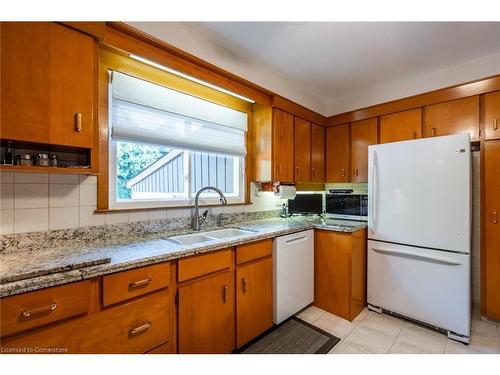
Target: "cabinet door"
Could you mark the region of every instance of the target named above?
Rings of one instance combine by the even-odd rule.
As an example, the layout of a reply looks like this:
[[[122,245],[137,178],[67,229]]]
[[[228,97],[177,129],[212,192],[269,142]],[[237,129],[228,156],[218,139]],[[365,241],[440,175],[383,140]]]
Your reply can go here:
[[[239,266],[236,272],[237,324],[237,347],[240,347],[267,330],[273,326],[273,279],[272,258],[268,257],[255,262]]]
[[[490,93],[484,95],[485,123],[485,139],[500,139],[500,91],[496,92]]]
[[[178,344],[180,353],[230,353],[234,348],[235,341],[234,288],[233,272],[225,272],[215,276],[209,277],[178,288],[179,299],[178,314]]]
[[[295,166],[295,182],[310,182],[311,178],[311,127],[310,122],[298,117],[295,117],[294,124],[294,144]]]
[[[294,116],[278,109],[274,109],[273,112],[272,162],[273,166],[273,181],[294,182],[294,170],[293,166],[294,162]]]
[[[2,123],[2,138],[13,140],[92,148],[93,108],[94,104],[96,53],[93,38],[56,23],[42,22],[20,22],[18,23],[2,23],[1,28],[1,76],[2,96],[1,101]]]
[[[320,231],[315,231],[314,278],[314,286],[315,290],[314,297],[314,305],[329,312],[346,319],[350,319],[351,270],[351,234],[338,232]]]
[[[422,129],[421,128],[422,123],[421,115],[422,109],[420,108],[410,110],[387,115],[380,117],[380,143],[387,143],[421,138]]]
[[[377,119],[375,118],[358,121],[351,123],[351,182],[368,182],[368,146],[370,145],[377,144]]]
[[[485,267],[485,286],[485,315],[489,318],[499,320],[500,318],[500,214],[500,140],[494,140],[485,142],[485,209],[484,215],[485,231],[485,259],[483,263]]]
[[[324,127],[315,124],[311,124],[311,182],[325,182],[325,131]]]
[[[473,96],[467,98],[450,101],[425,107],[425,118],[424,135],[425,137],[449,135],[463,133],[469,133],[471,141],[475,141],[479,140],[479,96]]]
[[[326,128],[326,182],[349,182],[349,123],[337,126]]]

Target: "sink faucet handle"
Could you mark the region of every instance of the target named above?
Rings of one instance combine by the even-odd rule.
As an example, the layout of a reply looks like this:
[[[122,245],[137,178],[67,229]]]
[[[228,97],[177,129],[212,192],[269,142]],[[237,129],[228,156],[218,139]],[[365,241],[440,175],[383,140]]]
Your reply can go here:
[[[220,228],[221,227],[225,224],[224,223],[228,218],[227,216],[222,213],[219,213],[217,220],[217,224]]]
[[[208,214],[208,210],[205,210],[199,218],[199,224],[201,225],[206,219]]]

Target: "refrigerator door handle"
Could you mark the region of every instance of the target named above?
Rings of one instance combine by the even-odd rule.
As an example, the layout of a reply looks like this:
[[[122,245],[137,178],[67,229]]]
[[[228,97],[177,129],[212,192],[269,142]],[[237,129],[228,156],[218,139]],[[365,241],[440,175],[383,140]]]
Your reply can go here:
[[[377,191],[376,190],[376,165],[377,155],[375,150],[372,151],[373,154],[372,163],[370,166],[371,184],[370,188],[371,192],[370,191],[369,208],[369,214],[371,223],[370,230],[373,235],[376,230],[376,223],[375,204]]]
[[[445,264],[455,266],[461,265],[461,263],[454,260],[446,257],[432,256],[420,254],[413,252],[389,249],[372,248],[373,251],[383,254],[395,256],[416,258],[420,260],[433,262],[436,263]]]

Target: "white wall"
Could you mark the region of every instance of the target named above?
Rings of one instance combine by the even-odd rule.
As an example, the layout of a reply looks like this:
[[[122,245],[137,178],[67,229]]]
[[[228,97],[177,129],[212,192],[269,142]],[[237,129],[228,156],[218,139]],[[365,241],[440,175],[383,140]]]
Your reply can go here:
[[[223,45],[218,44],[209,38],[192,23],[170,22],[127,22],[128,24],[179,48],[217,66],[273,92],[277,93],[310,109],[324,115],[326,109],[324,101],[295,85],[290,84],[288,80],[280,76],[278,72],[273,72],[269,67],[242,53],[236,54]],[[233,46],[234,50],[238,46]]]
[[[295,85],[290,84],[287,79],[281,77],[279,72],[273,71],[266,65],[245,54],[234,45],[230,49],[213,41],[192,23],[168,22],[128,22],[129,24],[219,67],[248,80],[326,116],[329,116],[426,92],[494,75],[500,74],[500,52],[459,64],[452,62],[447,66],[416,76],[386,82],[382,85],[367,88],[346,96],[338,95],[337,99],[328,102],[321,98]],[[332,93],[336,90],[333,86]],[[227,41],[228,45],[232,42]]]
[[[95,225],[113,224],[191,216],[191,208],[179,209],[149,209],[133,211],[124,211],[105,213],[94,213],[97,202],[97,180],[96,176],[35,173],[0,172],[0,234],[7,234],[83,227]],[[257,197],[255,187],[252,183],[251,205],[217,207],[208,209],[211,214],[223,212],[243,212],[273,210],[279,209],[280,200],[276,199],[272,193],[259,193]]]
[[[367,88],[349,96],[343,97],[326,104],[326,112],[329,116],[374,105],[423,93],[495,75],[500,74],[500,53],[497,53],[457,65],[453,65],[421,75],[402,80],[400,79],[375,87]]]

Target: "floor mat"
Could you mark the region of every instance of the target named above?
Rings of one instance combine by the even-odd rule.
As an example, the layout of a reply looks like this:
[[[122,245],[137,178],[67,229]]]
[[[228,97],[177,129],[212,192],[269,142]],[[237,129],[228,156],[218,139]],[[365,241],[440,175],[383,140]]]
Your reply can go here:
[[[263,335],[254,340],[240,349],[237,353],[246,354],[321,354],[328,353],[340,340],[340,339],[294,316],[279,325],[274,327]]]

